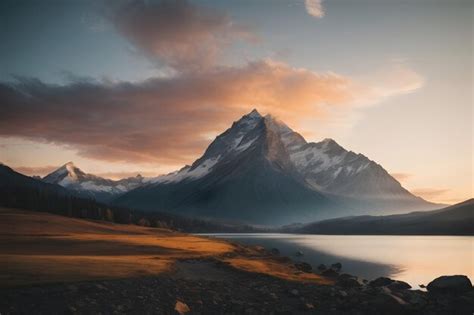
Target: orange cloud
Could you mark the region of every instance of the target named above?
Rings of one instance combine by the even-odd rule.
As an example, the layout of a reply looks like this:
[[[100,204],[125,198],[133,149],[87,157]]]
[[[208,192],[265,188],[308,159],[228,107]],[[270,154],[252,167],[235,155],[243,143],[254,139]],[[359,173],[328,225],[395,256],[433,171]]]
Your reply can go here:
[[[417,188],[410,191],[414,194],[428,200],[436,200],[440,198],[440,196],[441,196],[450,191],[449,189],[429,188]]]
[[[206,71],[187,73],[165,78],[154,78],[138,83],[121,82],[117,83],[80,81],[65,85],[46,84],[36,79],[20,79],[14,84],[0,83],[0,136],[12,136],[65,145],[77,150],[81,156],[110,161],[133,162],[148,162],[166,164],[188,163],[194,160],[209,143],[209,136],[221,132],[235,120],[255,107],[264,113],[272,113],[296,127],[300,120],[320,119],[328,114],[327,107],[344,112],[363,103],[372,103],[378,98],[386,98],[388,93],[379,94],[378,90],[347,77],[332,73],[318,73],[269,60],[262,60],[249,63],[241,67],[215,67]],[[392,95],[405,92],[391,89]]]
[[[314,17],[318,18],[322,18],[325,14],[325,12],[322,4],[323,0],[305,0],[305,7],[308,14]]]

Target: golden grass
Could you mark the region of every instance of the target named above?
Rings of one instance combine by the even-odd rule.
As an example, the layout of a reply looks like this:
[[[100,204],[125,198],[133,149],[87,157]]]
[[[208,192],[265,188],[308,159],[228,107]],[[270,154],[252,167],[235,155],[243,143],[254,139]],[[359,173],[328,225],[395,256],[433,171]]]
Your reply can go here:
[[[224,260],[234,268],[250,272],[265,274],[287,280],[294,281],[310,282],[328,285],[335,283],[333,280],[311,273],[303,273],[297,272],[297,270],[290,265],[269,259],[264,260],[250,257],[239,257],[235,258],[231,258]]]
[[[1,286],[13,286],[57,282],[64,282],[88,280],[100,279],[121,278],[155,275],[171,270],[174,261],[170,259],[149,257],[141,255],[133,256],[89,256],[59,255],[0,255],[0,280]]]
[[[178,233],[164,229],[155,229],[129,225],[123,225],[70,218],[42,213],[0,208],[0,286],[24,285],[38,283],[131,277],[160,274],[171,270],[174,262],[179,259],[204,257],[222,254],[233,250],[233,246],[223,241],[214,240]]]
[[[225,261],[232,267],[249,272],[261,273],[289,280],[317,282],[323,284],[330,284],[329,280],[313,274],[297,274],[291,263],[284,263],[262,255],[261,251],[229,243],[225,241],[179,233],[165,229],[148,228],[131,225],[125,225],[70,218],[44,213],[0,208],[0,286],[8,286],[27,285],[51,282],[63,282],[98,279],[121,278],[156,275],[166,272],[171,272],[176,261],[180,259],[211,257]],[[233,259],[223,255],[233,251]]]

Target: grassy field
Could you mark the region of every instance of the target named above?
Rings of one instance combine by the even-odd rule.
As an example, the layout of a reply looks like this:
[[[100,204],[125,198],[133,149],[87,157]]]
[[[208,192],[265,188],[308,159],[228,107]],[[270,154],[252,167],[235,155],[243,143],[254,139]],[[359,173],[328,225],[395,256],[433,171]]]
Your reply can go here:
[[[249,272],[262,273],[290,280],[315,282],[327,284],[331,281],[314,274],[298,273],[291,263],[269,257],[256,248],[249,248],[219,240],[178,233],[170,230],[100,222],[64,217],[50,214],[13,209],[0,208],[0,286],[7,287],[56,282],[62,282],[116,278],[127,278],[156,275],[166,272],[173,273],[176,262],[188,259],[211,257],[222,261],[233,268]]]

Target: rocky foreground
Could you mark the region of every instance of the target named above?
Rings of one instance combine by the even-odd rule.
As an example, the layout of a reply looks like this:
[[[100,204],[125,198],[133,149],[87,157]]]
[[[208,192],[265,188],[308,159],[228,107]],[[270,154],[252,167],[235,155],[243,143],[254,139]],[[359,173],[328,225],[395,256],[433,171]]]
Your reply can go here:
[[[281,255],[278,249],[267,250],[259,246],[245,246],[227,241],[184,234],[169,230],[83,220],[42,213],[0,208],[0,314],[255,314],[474,314],[474,293],[470,280],[463,276],[441,277],[430,283],[426,292],[411,289],[407,283],[381,278],[369,282],[344,273],[344,266],[335,262],[332,266],[315,266],[302,262],[295,262]],[[297,256],[304,257],[304,253],[298,251]]]
[[[338,272],[341,266],[336,264],[321,273],[334,280],[335,285],[324,285],[285,280],[265,275],[239,271],[216,259],[195,259],[179,261],[172,272],[160,276],[118,280],[94,281],[4,289],[0,290],[0,314],[182,314],[369,314],[474,314],[474,291],[468,278],[461,276],[440,278],[428,285],[428,292],[417,290],[411,290],[408,284],[386,278],[380,278],[370,282],[361,282],[356,277]],[[301,272],[309,272],[310,265],[297,265]]]

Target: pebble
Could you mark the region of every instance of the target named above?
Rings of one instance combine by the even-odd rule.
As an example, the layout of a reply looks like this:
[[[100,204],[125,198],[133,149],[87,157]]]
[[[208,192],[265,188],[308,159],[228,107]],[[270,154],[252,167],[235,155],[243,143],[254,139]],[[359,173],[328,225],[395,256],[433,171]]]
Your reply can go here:
[[[191,311],[188,305],[183,302],[182,302],[178,300],[177,299],[174,310],[179,314],[182,315],[190,312]]]
[[[296,289],[292,289],[290,292],[291,295],[294,296],[298,296],[299,295],[299,291]]]

